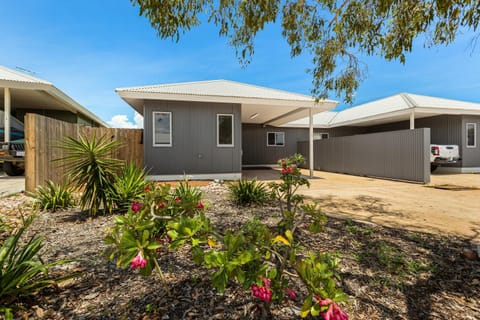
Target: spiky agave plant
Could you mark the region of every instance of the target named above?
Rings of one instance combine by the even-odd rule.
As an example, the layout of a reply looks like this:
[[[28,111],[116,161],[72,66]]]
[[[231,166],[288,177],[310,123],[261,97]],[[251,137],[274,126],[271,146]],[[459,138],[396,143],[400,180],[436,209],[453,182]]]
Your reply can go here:
[[[43,246],[43,238],[34,235],[27,241],[22,242],[20,239],[35,217],[31,216],[24,220],[19,229],[8,237],[5,241],[0,241],[0,314],[4,315],[5,319],[13,319],[12,310],[12,306],[18,299],[32,294],[46,287],[54,285],[60,282],[80,275],[78,273],[74,273],[63,276],[53,276],[49,272],[53,267],[72,262],[72,260],[61,260],[48,263],[44,263],[41,258],[41,253]]]
[[[110,196],[110,191],[115,180],[115,173],[120,168],[122,161],[111,157],[112,153],[121,145],[117,140],[111,141],[104,135],[98,139],[94,133],[90,139],[84,136],[80,136],[78,140],[71,137],[67,137],[60,143],[59,147],[65,151],[66,156],[56,161],[62,161],[74,187],[82,192],[80,203],[82,210],[88,209],[90,216],[96,216],[102,208],[106,212],[111,212],[113,209],[113,202]]]
[[[145,169],[137,167],[134,162],[127,162],[124,166],[116,178],[111,191],[111,197],[120,213],[128,212],[128,209],[134,201],[140,200],[144,194],[147,183],[145,179],[146,173]]]
[[[63,183],[58,184],[50,180],[48,180],[44,186],[37,187],[36,192],[32,195],[36,202],[36,206],[42,210],[48,210],[54,212],[60,209],[66,209],[74,206],[75,203],[72,191],[69,186],[70,183],[68,179]]]

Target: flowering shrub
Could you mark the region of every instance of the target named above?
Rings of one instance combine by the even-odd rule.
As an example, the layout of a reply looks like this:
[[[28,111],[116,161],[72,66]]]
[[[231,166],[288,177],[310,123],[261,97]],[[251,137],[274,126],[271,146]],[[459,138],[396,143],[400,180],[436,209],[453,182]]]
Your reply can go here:
[[[185,184],[173,192],[168,186],[158,187],[146,194],[143,203],[134,203],[125,217],[117,217],[115,226],[107,237],[107,241],[112,244],[111,259],[116,259],[119,266],[127,267],[130,263],[133,268],[138,268],[142,274],[150,274],[154,266],[162,276],[157,260],[157,255],[163,252],[161,248],[167,243],[170,249],[175,249],[185,244],[189,244],[193,259],[197,264],[212,270],[211,277],[212,284],[221,294],[232,280],[237,282],[246,290],[251,290],[253,296],[259,299],[263,309],[268,313],[271,304],[280,302],[285,299],[296,300],[300,295],[303,299],[300,316],[320,316],[324,319],[344,320],[348,317],[337,305],[347,298],[336,285],[339,278],[337,271],[338,265],[338,257],[327,253],[307,253],[296,239],[296,235],[300,229],[306,227],[310,232],[318,233],[327,219],[315,204],[303,204],[303,198],[296,193],[300,187],[309,185],[308,180],[303,177],[298,167],[303,161],[301,154],[279,161],[281,168],[281,182],[269,184],[272,194],[278,201],[282,216],[278,226],[271,228],[256,218],[246,223],[240,229],[223,231],[214,229],[204,214],[204,206],[200,198],[200,191]],[[293,288],[300,281],[303,286],[297,293]]]
[[[170,185],[154,186],[148,186],[144,188],[145,193],[142,201],[133,202],[125,215],[115,217],[115,225],[110,231],[105,239],[107,243],[111,245],[107,251],[109,258],[125,269],[129,265],[135,269],[139,269],[141,274],[150,275],[155,268],[162,277],[162,273],[157,261],[157,255],[162,253],[161,247],[165,247],[165,240],[170,239],[167,235],[168,224],[173,221],[180,221],[181,216],[195,216],[203,211],[203,205],[200,200],[201,194],[199,190],[190,187],[186,181],[179,184],[184,197],[179,197],[179,191],[171,189]]]

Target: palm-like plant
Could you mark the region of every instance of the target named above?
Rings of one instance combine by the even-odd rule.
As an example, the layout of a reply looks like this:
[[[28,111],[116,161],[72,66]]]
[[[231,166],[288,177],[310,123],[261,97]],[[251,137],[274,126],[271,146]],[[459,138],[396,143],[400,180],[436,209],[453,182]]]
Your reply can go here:
[[[111,154],[120,146],[119,141],[108,141],[107,137],[103,136],[99,138],[94,134],[90,140],[81,135],[78,140],[71,137],[66,137],[59,147],[65,151],[66,156],[57,161],[64,161],[67,173],[70,177],[73,186],[79,190],[83,191],[80,201],[82,210],[88,208],[90,216],[96,216],[102,207],[107,212],[111,212],[113,208],[113,202],[109,194],[115,179],[115,174],[122,164],[120,160],[112,158]]]

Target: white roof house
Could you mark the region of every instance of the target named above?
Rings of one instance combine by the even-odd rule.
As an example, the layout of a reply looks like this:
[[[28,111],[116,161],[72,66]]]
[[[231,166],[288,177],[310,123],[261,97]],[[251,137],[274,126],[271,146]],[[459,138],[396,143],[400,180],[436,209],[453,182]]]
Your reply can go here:
[[[47,107],[51,110],[67,110],[75,114],[80,114],[104,127],[108,127],[107,124],[94,114],[49,82],[0,65],[0,87],[5,89],[0,91],[0,99],[5,101],[5,91],[7,89],[11,98],[13,108],[43,109]]]
[[[463,114],[480,115],[480,103],[475,103],[449,99],[406,93],[401,93],[395,95],[356,106],[337,112],[327,112],[320,114],[314,116],[314,127],[319,128],[330,128],[342,126],[368,126],[422,118],[445,114],[454,114],[458,115]],[[306,118],[287,124],[287,126],[308,127],[308,119]]]
[[[281,90],[227,80],[204,81],[179,83],[123,88],[119,88],[115,91],[139,113],[143,115],[143,100],[163,100],[229,103],[236,103],[241,104],[242,118],[242,123],[253,123],[277,126],[309,116],[309,109],[315,114],[335,108],[338,102],[329,100],[316,101],[313,97]]]

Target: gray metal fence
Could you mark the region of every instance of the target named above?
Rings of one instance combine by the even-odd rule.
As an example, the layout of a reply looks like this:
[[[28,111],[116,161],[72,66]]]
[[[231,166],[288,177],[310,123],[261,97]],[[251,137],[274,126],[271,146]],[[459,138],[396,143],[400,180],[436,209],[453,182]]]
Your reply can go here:
[[[362,176],[369,176],[426,183],[430,182],[430,129],[425,127],[420,129],[395,131],[339,137],[314,141],[314,166],[315,170],[352,174]],[[297,151],[308,159],[308,141],[298,142]]]

